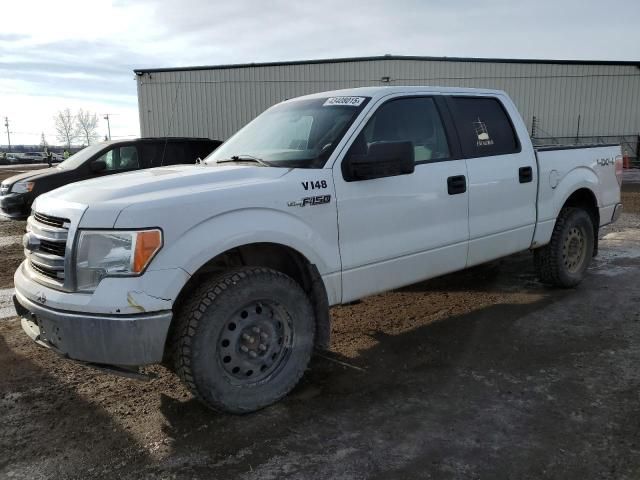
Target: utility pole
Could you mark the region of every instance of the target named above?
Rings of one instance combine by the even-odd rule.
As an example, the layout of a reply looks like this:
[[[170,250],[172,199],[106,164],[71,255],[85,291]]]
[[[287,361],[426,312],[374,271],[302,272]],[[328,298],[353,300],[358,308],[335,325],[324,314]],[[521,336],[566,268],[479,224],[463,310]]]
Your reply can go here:
[[[5,125],[7,133],[8,144],[8,148],[9,154],[11,151],[10,132],[9,129],[9,122],[8,117],[5,116]]]
[[[108,113],[106,114],[104,114],[104,118],[107,122],[108,130],[108,139],[111,140],[110,123],[109,116],[110,114]]]

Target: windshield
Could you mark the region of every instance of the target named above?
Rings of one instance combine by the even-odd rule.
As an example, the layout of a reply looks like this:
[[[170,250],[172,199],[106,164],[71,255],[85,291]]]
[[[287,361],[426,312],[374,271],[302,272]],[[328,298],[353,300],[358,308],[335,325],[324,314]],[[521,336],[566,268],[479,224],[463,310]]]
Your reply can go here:
[[[101,150],[105,148],[105,144],[99,143],[87,147],[81,150],[58,165],[58,168],[67,169],[74,169],[78,167],[95,154]]]
[[[327,97],[309,100],[294,100],[281,103],[267,110],[242,129],[205,159],[206,164],[214,164],[231,159],[238,162],[260,160],[269,165],[281,167],[302,168],[322,168],[346,131],[368,101],[368,97]]]

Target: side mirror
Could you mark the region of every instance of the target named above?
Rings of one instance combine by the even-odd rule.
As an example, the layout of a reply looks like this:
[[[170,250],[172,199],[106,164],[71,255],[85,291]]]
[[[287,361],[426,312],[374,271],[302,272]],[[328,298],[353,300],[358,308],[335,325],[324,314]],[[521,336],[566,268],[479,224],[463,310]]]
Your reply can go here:
[[[415,168],[413,143],[409,141],[401,141],[397,142],[379,142],[373,143],[368,147],[368,151],[366,155],[351,155],[346,158],[345,180],[350,181],[364,180],[408,174],[414,173]]]
[[[94,160],[89,164],[90,170],[94,173],[98,173],[106,169],[106,162],[103,160]]]

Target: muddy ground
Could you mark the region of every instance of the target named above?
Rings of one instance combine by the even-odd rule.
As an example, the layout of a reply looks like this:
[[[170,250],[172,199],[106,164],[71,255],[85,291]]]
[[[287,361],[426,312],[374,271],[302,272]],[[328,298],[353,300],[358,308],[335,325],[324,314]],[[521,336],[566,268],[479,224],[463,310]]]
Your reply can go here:
[[[26,221],[14,221],[6,220],[0,217],[0,289],[13,287],[13,273],[24,258],[24,253],[22,245],[22,235],[25,233]]]
[[[158,377],[145,383],[106,375],[63,360],[27,340],[16,319],[0,320],[0,478],[244,478],[248,479],[473,478],[597,478],[638,479],[640,470],[640,214],[625,214],[619,223],[602,231],[601,253],[580,288],[564,291],[549,289],[536,282],[529,254],[521,254],[481,267],[362,300],[359,304],[332,309],[333,339],[330,352],[316,355],[300,385],[283,401],[260,412],[244,416],[219,415],[203,408],[162,366],[148,369]],[[3,260],[8,247],[0,245]]]
[[[4,218],[0,217],[0,289],[13,287],[13,273],[21,261],[24,255],[21,245],[21,238],[25,231],[26,222],[22,221],[4,221]],[[0,166],[0,182],[14,175],[30,170],[41,169],[43,166]]]

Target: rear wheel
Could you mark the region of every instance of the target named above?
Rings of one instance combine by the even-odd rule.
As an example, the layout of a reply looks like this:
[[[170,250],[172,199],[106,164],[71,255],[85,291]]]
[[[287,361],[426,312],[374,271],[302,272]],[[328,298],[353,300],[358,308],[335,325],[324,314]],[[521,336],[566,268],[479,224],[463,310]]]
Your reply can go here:
[[[313,311],[310,302],[302,288],[288,276],[271,269],[247,267],[228,272],[201,285],[181,310],[177,319],[176,371],[194,394],[211,408],[232,413],[246,413],[262,408],[280,399],[294,387],[306,369],[313,349],[315,324]]]
[[[585,210],[578,208],[565,208],[559,213],[550,243],[544,247],[534,251],[534,262],[539,279],[544,283],[565,288],[575,287],[583,278],[592,258],[594,249],[594,227],[590,216]]]

